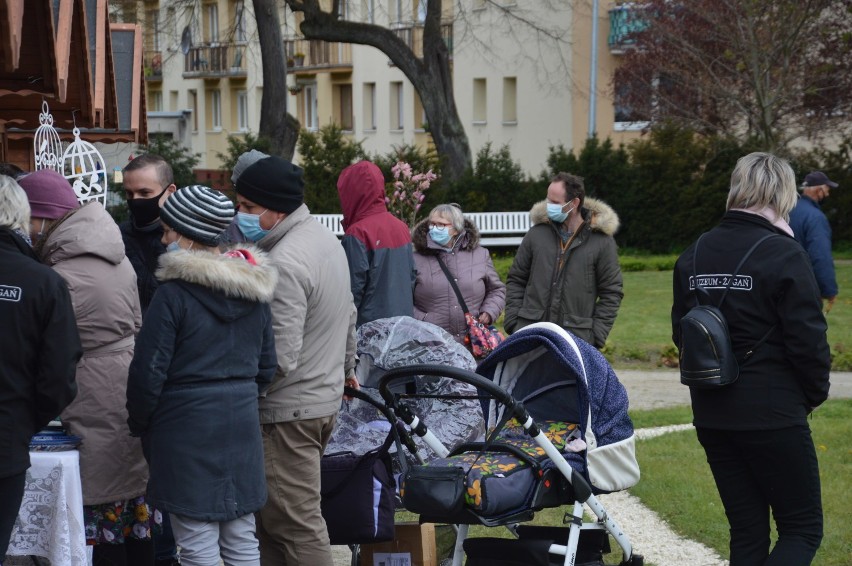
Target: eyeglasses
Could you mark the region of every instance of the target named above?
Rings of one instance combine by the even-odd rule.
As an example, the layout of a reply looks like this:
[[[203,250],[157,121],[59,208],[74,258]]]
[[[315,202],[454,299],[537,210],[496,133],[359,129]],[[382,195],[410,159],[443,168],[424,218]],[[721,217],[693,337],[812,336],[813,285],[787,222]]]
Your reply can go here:
[[[450,223],[430,222],[429,224],[429,228],[448,228],[452,226],[452,224]]]

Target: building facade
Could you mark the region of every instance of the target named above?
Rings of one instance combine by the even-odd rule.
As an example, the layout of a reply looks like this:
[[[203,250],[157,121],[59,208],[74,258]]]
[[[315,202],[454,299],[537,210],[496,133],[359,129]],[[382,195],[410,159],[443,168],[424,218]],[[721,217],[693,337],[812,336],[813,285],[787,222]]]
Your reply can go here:
[[[507,143],[513,156],[528,173],[536,174],[544,168],[550,146],[581,147],[590,132],[618,143],[637,137],[646,123],[637,122],[613,101],[612,75],[625,44],[619,43],[624,9],[611,0],[580,0],[569,3],[556,0],[444,0],[441,33],[452,54],[452,75],[457,107],[474,154],[487,142],[498,148]],[[251,1],[243,0],[199,0],[182,5],[164,1],[144,1],[145,43],[145,69],[150,133],[171,136],[202,156],[201,169],[214,170],[222,166],[217,154],[226,152],[228,136],[258,131],[263,84],[260,51]],[[418,95],[403,73],[383,53],[373,47],[303,39],[298,30],[301,16],[282,9],[280,13],[288,71],[287,109],[310,131],[334,122],[371,152],[385,153],[402,144],[429,146],[428,122]],[[389,27],[418,54],[425,16],[425,0],[350,0],[340,2],[341,18]],[[596,42],[592,23],[597,22]]]

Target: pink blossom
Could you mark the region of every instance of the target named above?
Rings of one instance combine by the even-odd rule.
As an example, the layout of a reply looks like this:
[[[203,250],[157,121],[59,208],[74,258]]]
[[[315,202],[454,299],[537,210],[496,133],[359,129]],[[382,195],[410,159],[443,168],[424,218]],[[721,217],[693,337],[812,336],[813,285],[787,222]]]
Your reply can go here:
[[[423,202],[424,198],[425,200],[425,195],[422,195],[422,193],[419,197],[419,202]],[[418,203],[418,209],[420,205]]]
[[[394,188],[400,189],[404,188],[404,183],[402,181],[398,181],[394,182]]]
[[[390,203],[390,198],[386,197],[385,198],[385,203],[386,205]]]
[[[421,204],[417,204],[415,207],[415,211],[419,211],[421,207]]]

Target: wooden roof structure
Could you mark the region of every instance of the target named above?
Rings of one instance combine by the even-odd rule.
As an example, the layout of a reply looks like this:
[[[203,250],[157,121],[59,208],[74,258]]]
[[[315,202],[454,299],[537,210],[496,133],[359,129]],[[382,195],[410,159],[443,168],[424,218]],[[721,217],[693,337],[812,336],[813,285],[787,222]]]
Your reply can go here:
[[[0,0],[0,159],[30,170],[33,165],[33,140],[43,102],[47,102],[54,120],[53,124],[63,140],[70,140],[75,123],[86,141],[107,143],[124,142],[147,143],[147,131],[144,91],[142,29],[136,24],[110,24],[106,0]]]

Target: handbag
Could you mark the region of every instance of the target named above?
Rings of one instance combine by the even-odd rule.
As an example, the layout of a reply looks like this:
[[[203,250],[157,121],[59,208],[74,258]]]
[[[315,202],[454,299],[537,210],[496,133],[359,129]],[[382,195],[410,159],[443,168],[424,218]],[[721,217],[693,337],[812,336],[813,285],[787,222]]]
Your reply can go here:
[[[486,358],[505,338],[501,332],[493,325],[486,325],[477,320],[471,313],[467,306],[454,278],[439,255],[437,255],[436,259],[454,291],[463,310],[468,331],[465,337],[465,344],[476,359]]]
[[[345,545],[389,541],[394,540],[395,485],[389,448],[396,438],[392,429],[383,445],[362,455],[357,455],[350,452],[342,452],[325,455],[321,460],[321,510],[332,545]]]

